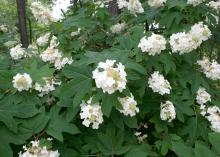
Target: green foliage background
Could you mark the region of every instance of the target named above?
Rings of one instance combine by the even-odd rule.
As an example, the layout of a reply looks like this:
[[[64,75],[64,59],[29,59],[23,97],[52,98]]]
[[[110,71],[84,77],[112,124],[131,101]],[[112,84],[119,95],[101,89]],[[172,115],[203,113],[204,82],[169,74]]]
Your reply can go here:
[[[164,7],[160,9],[149,8],[146,1],[142,0],[145,12],[135,17],[125,9],[116,17],[110,16],[106,8],[99,8],[96,16],[91,16],[95,9],[93,3],[89,1],[72,7],[63,22],[54,23],[48,28],[35,23],[29,9],[28,18],[32,20],[33,41],[42,33],[49,31],[58,37],[60,44],[59,48],[66,54],[74,58],[74,63],[57,72],[51,65],[43,62],[38,57],[28,58],[15,62],[10,58],[9,51],[3,44],[9,40],[18,40],[17,33],[17,29],[11,26],[17,26],[16,6],[13,1],[0,0],[4,2],[0,7],[1,13],[0,22],[9,25],[11,33],[0,33],[0,157],[7,157],[18,156],[17,153],[22,149],[22,145],[33,139],[38,139],[50,136],[54,138],[54,148],[59,150],[61,157],[92,156],[102,157],[107,156],[144,157],[162,156],[173,157],[215,157],[220,156],[220,134],[212,132],[206,119],[199,114],[199,107],[195,102],[195,95],[200,85],[205,87],[212,96],[212,103],[208,104],[220,106],[220,98],[219,81],[212,81],[208,79],[200,72],[198,66],[194,63],[205,55],[219,60],[220,29],[212,15],[217,13],[211,11],[204,3],[196,7],[188,6],[185,0],[168,0]],[[196,51],[183,55],[171,54],[169,49],[157,56],[149,56],[141,52],[137,47],[140,40],[144,35],[145,28],[143,24],[147,21],[150,25],[154,21],[158,22],[163,29],[148,29],[145,34],[153,32],[162,34],[167,38],[173,33],[189,30],[192,25],[205,20],[207,16],[210,20],[209,27],[212,31],[213,36]],[[126,95],[130,90],[134,95],[140,107],[140,113],[134,118],[125,117],[116,110],[117,98],[121,93],[110,95],[105,94],[100,90],[93,91],[95,84],[92,78],[92,71],[100,61],[104,61],[107,59],[115,59],[123,63],[126,68],[128,83],[127,88],[122,94]],[[12,86],[12,77],[19,72],[25,72],[30,73],[34,81],[41,81],[42,77],[55,75],[62,80],[62,85],[49,95],[40,98],[35,91],[18,93]],[[93,130],[82,125],[78,114],[81,101],[90,97],[92,95],[102,102],[102,108],[104,115],[104,121],[99,130]],[[171,83],[172,91],[169,96],[161,96],[152,92],[147,83],[147,79],[154,70],[160,71]],[[175,106],[178,117],[171,124],[160,120],[160,103],[165,100],[171,100]],[[128,25],[125,31],[119,35],[110,34],[110,26],[121,21],[126,21]],[[145,123],[149,128],[140,130],[149,136],[143,143],[139,143],[134,134],[141,123]],[[83,29],[79,37],[71,38],[70,33],[79,27]],[[4,16],[9,14],[13,16]]]

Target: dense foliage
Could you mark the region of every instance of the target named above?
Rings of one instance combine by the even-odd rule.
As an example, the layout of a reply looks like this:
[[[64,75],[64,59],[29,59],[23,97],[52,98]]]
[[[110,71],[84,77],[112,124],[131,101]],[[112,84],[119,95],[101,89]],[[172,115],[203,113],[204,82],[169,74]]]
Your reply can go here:
[[[31,24],[28,33],[32,32],[32,44],[26,50],[19,45],[19,39],[17,30],[12,23],[17,23],[16,15],[11,17],[2,13],[0,21],[6,26],[0,26],[0,157],[17,157],[21,150],[20,157],[50,157],[59,157],[93,156],[102,157],[106,156],[147,157],[161,156],[174,157],[215,157],[220,156],[220,65],[216,62],[220,61],[220,27],[218,23],[220,8],[220,2],[214,2],[214,8],[208,0],[195,1],[179,0],[132,0],[128,1],[118,0],[119,10],[116,16],[111,15],[108,9],[109,1],[102,1],[84,0],[73,3],[67,9],[60,4],[53,10],[48,2],[27,3],[27,16]],[[49,153],[43,156],[21,155],[25,151],[34,153],[33,149],[39,151],[36,153]],[[10,9],[3,9],[4,13],[13,12],[15,7]],[[62,8],[62,16],[58,17],[59,7]],[[22,145],[28,145],[23,150]]]

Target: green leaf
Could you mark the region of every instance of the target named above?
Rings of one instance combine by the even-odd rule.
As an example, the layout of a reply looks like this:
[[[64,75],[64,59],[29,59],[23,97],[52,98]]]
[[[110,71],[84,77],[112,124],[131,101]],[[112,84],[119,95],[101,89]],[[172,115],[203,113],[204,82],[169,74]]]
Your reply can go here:
[[[28,118],[33,116],[37,114],[38,112],[38,110],[36,108],[34,103],[19,99],[20,98],[12,95],[6,97],[0,101],[0,121],[4,122],[7,127],[12,131],[17,132],[17,123],[15,119],[14,119],[15,117],[20,118]]]
[[[125,157],[145,157],[152,156],[156,156],[158,155],[154,152],[152,150],[151,146],[147,144],[141,144],[143,145],[132,146],[130,150],[125,154]]]
[[[51,68],[49,68],[49,66],[47,64],[43,66],[38,67],[40,66],[38,65],[37,61],[33,61],[33,63],[29,66],[31,67],[26,67],[24,70],[24,72],[29,74],[31,76],[32,80],[41,84],[43,84],[46,82],[42,79],[45,77],[53,77],[53,74],[55,70]]]
[[[110,95],[106,93],[104,93],[101,95],[102,103],[102,111],[105,116],[109,117],[111,113],[112,109],[112,107],[119,103],[117,97],[117,95],[116,94],[112,94]]]
[[[172,142],[172,149],[178,156],[179,157],[191,157],[195,156],[193,154],[193,149],[190,147],[181,142]]]
[[[196,142],[195,147],[195,157],[217,157],[217,156],[213,151],[212,152],[208,146],[200,142]]]
[[[47,134],[48,134],[53,137],[62,142],[63,142],[63,137],[62,133],[76,134],[80,133],[79,129],[73,124],[69,121],[67,121],[65,117],[60,114],[59,115],[60,109],[61,108],[54,106],[51,110],[49,115],[50,119],[49,123],[46,129]]]
[[[218,133],[209,133],[208,136],[209,140],[212,145],[213,150],[218,153],[219,156],[220,154],[220,149],[219,151],[220,143],[220,134]]]

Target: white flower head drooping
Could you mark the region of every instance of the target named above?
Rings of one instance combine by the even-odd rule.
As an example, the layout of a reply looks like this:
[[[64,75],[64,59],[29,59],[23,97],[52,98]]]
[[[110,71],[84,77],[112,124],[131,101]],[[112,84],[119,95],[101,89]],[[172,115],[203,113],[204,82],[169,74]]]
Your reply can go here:
[[[153,34],[149,37],[148,38],[144,37],[141,39],[139,44],[138,47],[142,49],[141,50],[142,52],[146,52],[150,55],[155,56],[153,55],[160,54],[161,52],[161,51],[166,49],[166,39],[161,35]]]
[[[39,92],[38,96],[42,97],[43,96],[50,93],[50,92],[55,90],[55,86],[58,85],[62,84],[61,83],[60,81],[57,81],[53,78],[43,78],[45,80],[45,84],[43,85],[42,85],[36,82],[35,85],[35,90]]]
[[[24,48],[23,49],[21,44],[18,44],[18,45],[10,49],[10,55],[12,58],[12,59],[16,60],[26,57],[26,52]]]
[[[208,58],[203,58],[202,60],[198,60],[197,63],[199,65],[200,65],[203,72],[206,76],[206,77],[211,79],[214,80],[219,80],[220,78],[220,64],[217,63],[217,61],[213,60],[211,63]]]
[[[46,34],[39,37],[36,41],[37,45],[41,46],[45,46],[48,42],[49,41],[50,33],[46,33]]]
[[[163,75],[159,74],[158,70],[157,72],[156,70],[151,76],[148,81],[149,87],[155,92],[161,94],[159,95],[170,94],[171,87],[169,82],[165,79]]]
[[[131,96],[129,96],[122,98],[118,98],[118,99],[122,106],[122,109],[118,110],[126,116],[128,116],[128,115],[132,117],[136,115],[139,111],[139,108],[137,107],[137,103],[134,99],[133,95],[131,93]]]
[[[202,43],[204,41],[208,40],[212,34],[210,30],[207,25],[203,24],[203,22],[201,22],[194,24],[191,28],[191,29],[189,33],[192,35],[194,41],[199,41],[197,42]]]
[[[196,100],[198,104],[202,105],[208,102],[209,101],[211,101],[211,95],[210,94],[206,92],[205,88],[202,87],[201,86],[197,92]]]
[[[158,8],[164,6],[164,4],[165,4],[167,0],[148,0],[148,5],[151,7]]]
[[[14,89],[15,88],[20,92],[24,90],[27,91],[31,88],[32,88],[32,80],[29,74],[23,73],[25,74],[21,74],[20,73],[16,74],[13,78],[13,82],[12,80],[13,84]]]
[[[98,102],[94,104],[92,104],[92,96],[87,102],[83,101],[80,106],[81,106],[80,118],[84,120],[83,121],[82,124],[87,127],[91,127],[90,126],[94,129],[98,129],[100,124],[104,123],[103,122],[103,115],[100,104],[98,103],[100,102]]]
[[[106,60],[106,62],[100,62],[97,67],[93,72],[93,79],[95,79],[96,87],[102,89],[104,93],[112,94],[113,93],[116,91],[120,91],[121,92],[126,88],[127,78],[126,80],[127,73],[126,75],[124,64],[123,66],[120,62],[116,64],[116,60]]]
[[[204,0],[187,0],[187,4],[193,5],[194,7],[202,3]]]
[[[126,23],[122,22],[124,23],[118,23],[112,26],[111,25],[110,31],[111,29],[112,33],[117,34],[121,33],[125,28],[126,27]]]
[[[23,150],[24,148],[23,152],[21,152],[19,153],[19,157],[59,157],[60,155],[57,149],[56,151],[55,151],[47,149],[47,147],[46,146],[42,146],[40,145],[40,141],[36,140],[37,141],[32,141],[31,140],[30,145],[29,147],[25,146],[23,146]]]
[[[167,121],[170,122],[175,119],[176,115],[175,108],[172,102],[170,101],[166,101],[165,103],[161,103],[160,109],[161,108],[160,112],[160,116],[161,120]]]
[[[128,7],[128,9],[131,13],[136,15],[136,13],[143,13],[144,11],[143,7],[142,6],[142,5],[139,0],[129,0]]]

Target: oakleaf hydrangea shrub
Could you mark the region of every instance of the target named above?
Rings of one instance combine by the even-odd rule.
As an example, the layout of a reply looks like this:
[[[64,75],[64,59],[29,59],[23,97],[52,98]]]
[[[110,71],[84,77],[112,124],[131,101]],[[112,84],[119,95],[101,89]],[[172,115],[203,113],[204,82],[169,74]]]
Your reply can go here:
[[[18,40],[18,35],[11,31],[11,26],[3,23],[0,27],[0,47],[1,53],[0,60],[0,157],[67,157],[90,156],[103,157],[107,156],[142,157],[215,157],[220,156],[220,42],[220,1],[202,0],[74,0],[54,0],[50,2],[33,0],[27,3],[27,17],[32,21],[32,43],[25,49]]]

